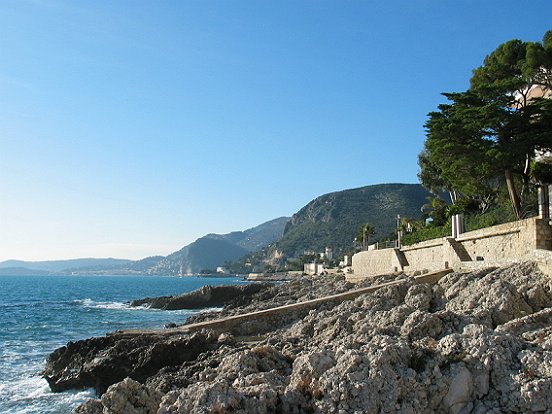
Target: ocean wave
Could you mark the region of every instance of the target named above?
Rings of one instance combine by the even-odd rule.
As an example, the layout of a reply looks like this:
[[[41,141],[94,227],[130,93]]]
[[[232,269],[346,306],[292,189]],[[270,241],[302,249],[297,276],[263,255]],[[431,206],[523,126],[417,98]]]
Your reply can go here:
[[[132,307],[127,303],[121,302],[99,301],[95,301],[89,298],[79,299],[71,302],[89,308],[101,309],[124,310],[143,310],[146,308],[140,307]]]
[[[44,378],[37,376],[32,376],[28,377],[21,377],[15,380],[0,383],[0,393],[3,397],[1,401],[7,403],[11,407],[18,407],[18,412],[26,412],[19,410],[29,409],[28,413],[36,409],[36,405],[42,401],[54,399],[69,403],[73,401],[82,401],[88,398],[94,398],[94,390],[90,389],[71,392],[53,393]]]
[[[32,376],[30,377],[21,377],[14,381],[0,383],[0,408],[3,413],[35,413],[39,412],[43,413],[52,412],[51,410],[56,407],[55,412],[59,412],[60,409],[69,411],[76,406],[90,398],[94,398],[95,394],[92,389],[82,390],[72,392],[54,393],[51,391],[45,379],[38,376]]]
[[[78,299],[71,302],[88,308],[101,309],[122,310],[141,311],[147,310],[153,312],[167,312],[177,314],[194,314],[206,312],[216,312],[222,310],[222,307],[215,307],[195,309],[166,310],[151,308],[147,306],[130,306],[130,303],[124,302],[95,301],[89,298]]]

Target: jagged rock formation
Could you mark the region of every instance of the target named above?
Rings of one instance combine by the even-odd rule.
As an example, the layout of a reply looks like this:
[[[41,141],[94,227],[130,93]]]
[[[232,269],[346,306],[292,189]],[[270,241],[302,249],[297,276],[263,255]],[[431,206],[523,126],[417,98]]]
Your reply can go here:
[[[165,367],[145,379],[134,378],[140,385],[128,380],[108,388],[101,400],[83,405],[78,412],[91,414],[101,408],[103,413],[137,412],[162,414],[224,412],[247,413],[370,413],[389,412],[412,413],[519,413],[552,413],[552,280],[538,272],[533,264],[520,264],[511,267],[467,273],[450,273],[434,286],[419,285],[407,277],[401,285],[387,287],[336,306],[324,305],[287,327],[271,332],[253,345],[224,334],[217,338],[206,332],[200,334],[211,347],[194,360]],[[127,404],[121,412],[106,403],[128,394],[117,407]],[[149,408],[140,395],[154,396],[158,406]],[[98,359],[102,352],[90,352],[89,360]],[[253,300],[247,307],[256,306]]]

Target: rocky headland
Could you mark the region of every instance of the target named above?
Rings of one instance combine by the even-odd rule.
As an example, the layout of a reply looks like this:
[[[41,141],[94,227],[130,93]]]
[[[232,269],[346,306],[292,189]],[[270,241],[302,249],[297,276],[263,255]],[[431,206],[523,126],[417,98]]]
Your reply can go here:
[[[100,399],[88,401],[76,409],[77,413],[132,414],[231,413],[552,413],[552,279],[540,273],[532,262],[502,268],[449,273],[433,286],[416,283],[413,278],[400,276],[402,282],[347,301],[322,303],[315,309],[266,322],[251,336],[251,326],[235,326],[230,333],[204,330],[189,335],[170,330],[142,334],[121,332],[71,343],[50,355],[44,374],[54,391],[76,388],[95,387]],[[235,299],[219,313],[202,314],[188,323],[259,310],[347,291],[359,287],[334,277],[307,278],[262,289],[243,300]],[[389,277],[362,282],[364,286],[390,281]]]

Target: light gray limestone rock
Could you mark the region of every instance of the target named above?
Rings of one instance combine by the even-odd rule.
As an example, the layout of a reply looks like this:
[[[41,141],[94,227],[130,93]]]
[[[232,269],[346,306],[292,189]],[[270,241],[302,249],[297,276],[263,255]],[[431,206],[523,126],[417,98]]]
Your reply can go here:
[[[104,406],[103,410],[103,414],[154,414],[157,412],[162,396],[161,392],[141,384],[127,377],[126,379],[109,387],[107,391],[102,395],[101,402]]]
[[[552,306],[551,283],[529,263],[506,268],[485,270],[469,273],[450,273],[433,287],[417,285],[413,279],[405,278],[400,286],[389,287],[337,305],[322,305],[291,325],[270,333],[258,344],[243,344],[238,337],[230,340],[218,339],[225,345],[174,372],[170,371],[158,375],[187,376],[182,386],[153,399],[159,401],[157,414],[252,413],[387,413],[415,414],[422,413],[552,413]],[[284,300],[295,297],[293,292],[285,290]],[[122,392],[137,388],[134,384],[122,387]],[[90,409],[98,409],[97,405],[90,403]],[[130,409],[136,409],[136,402],[129,405]],[[99,412],[81,411],[90,414]]]

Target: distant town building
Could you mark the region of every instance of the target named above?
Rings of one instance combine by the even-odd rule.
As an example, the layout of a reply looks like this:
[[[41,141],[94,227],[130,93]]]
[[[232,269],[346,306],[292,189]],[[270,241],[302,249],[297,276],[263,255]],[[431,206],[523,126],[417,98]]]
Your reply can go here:
[[[308,275],[312,275],[321,274],[326,271],[325,270],[324,265],[320,263],[308,263],[304,264],[304,273]]]
[[[340,267],[345,267],[349,266],[349,257],[348,255],[344,255],[343,259],[339,264]]]

